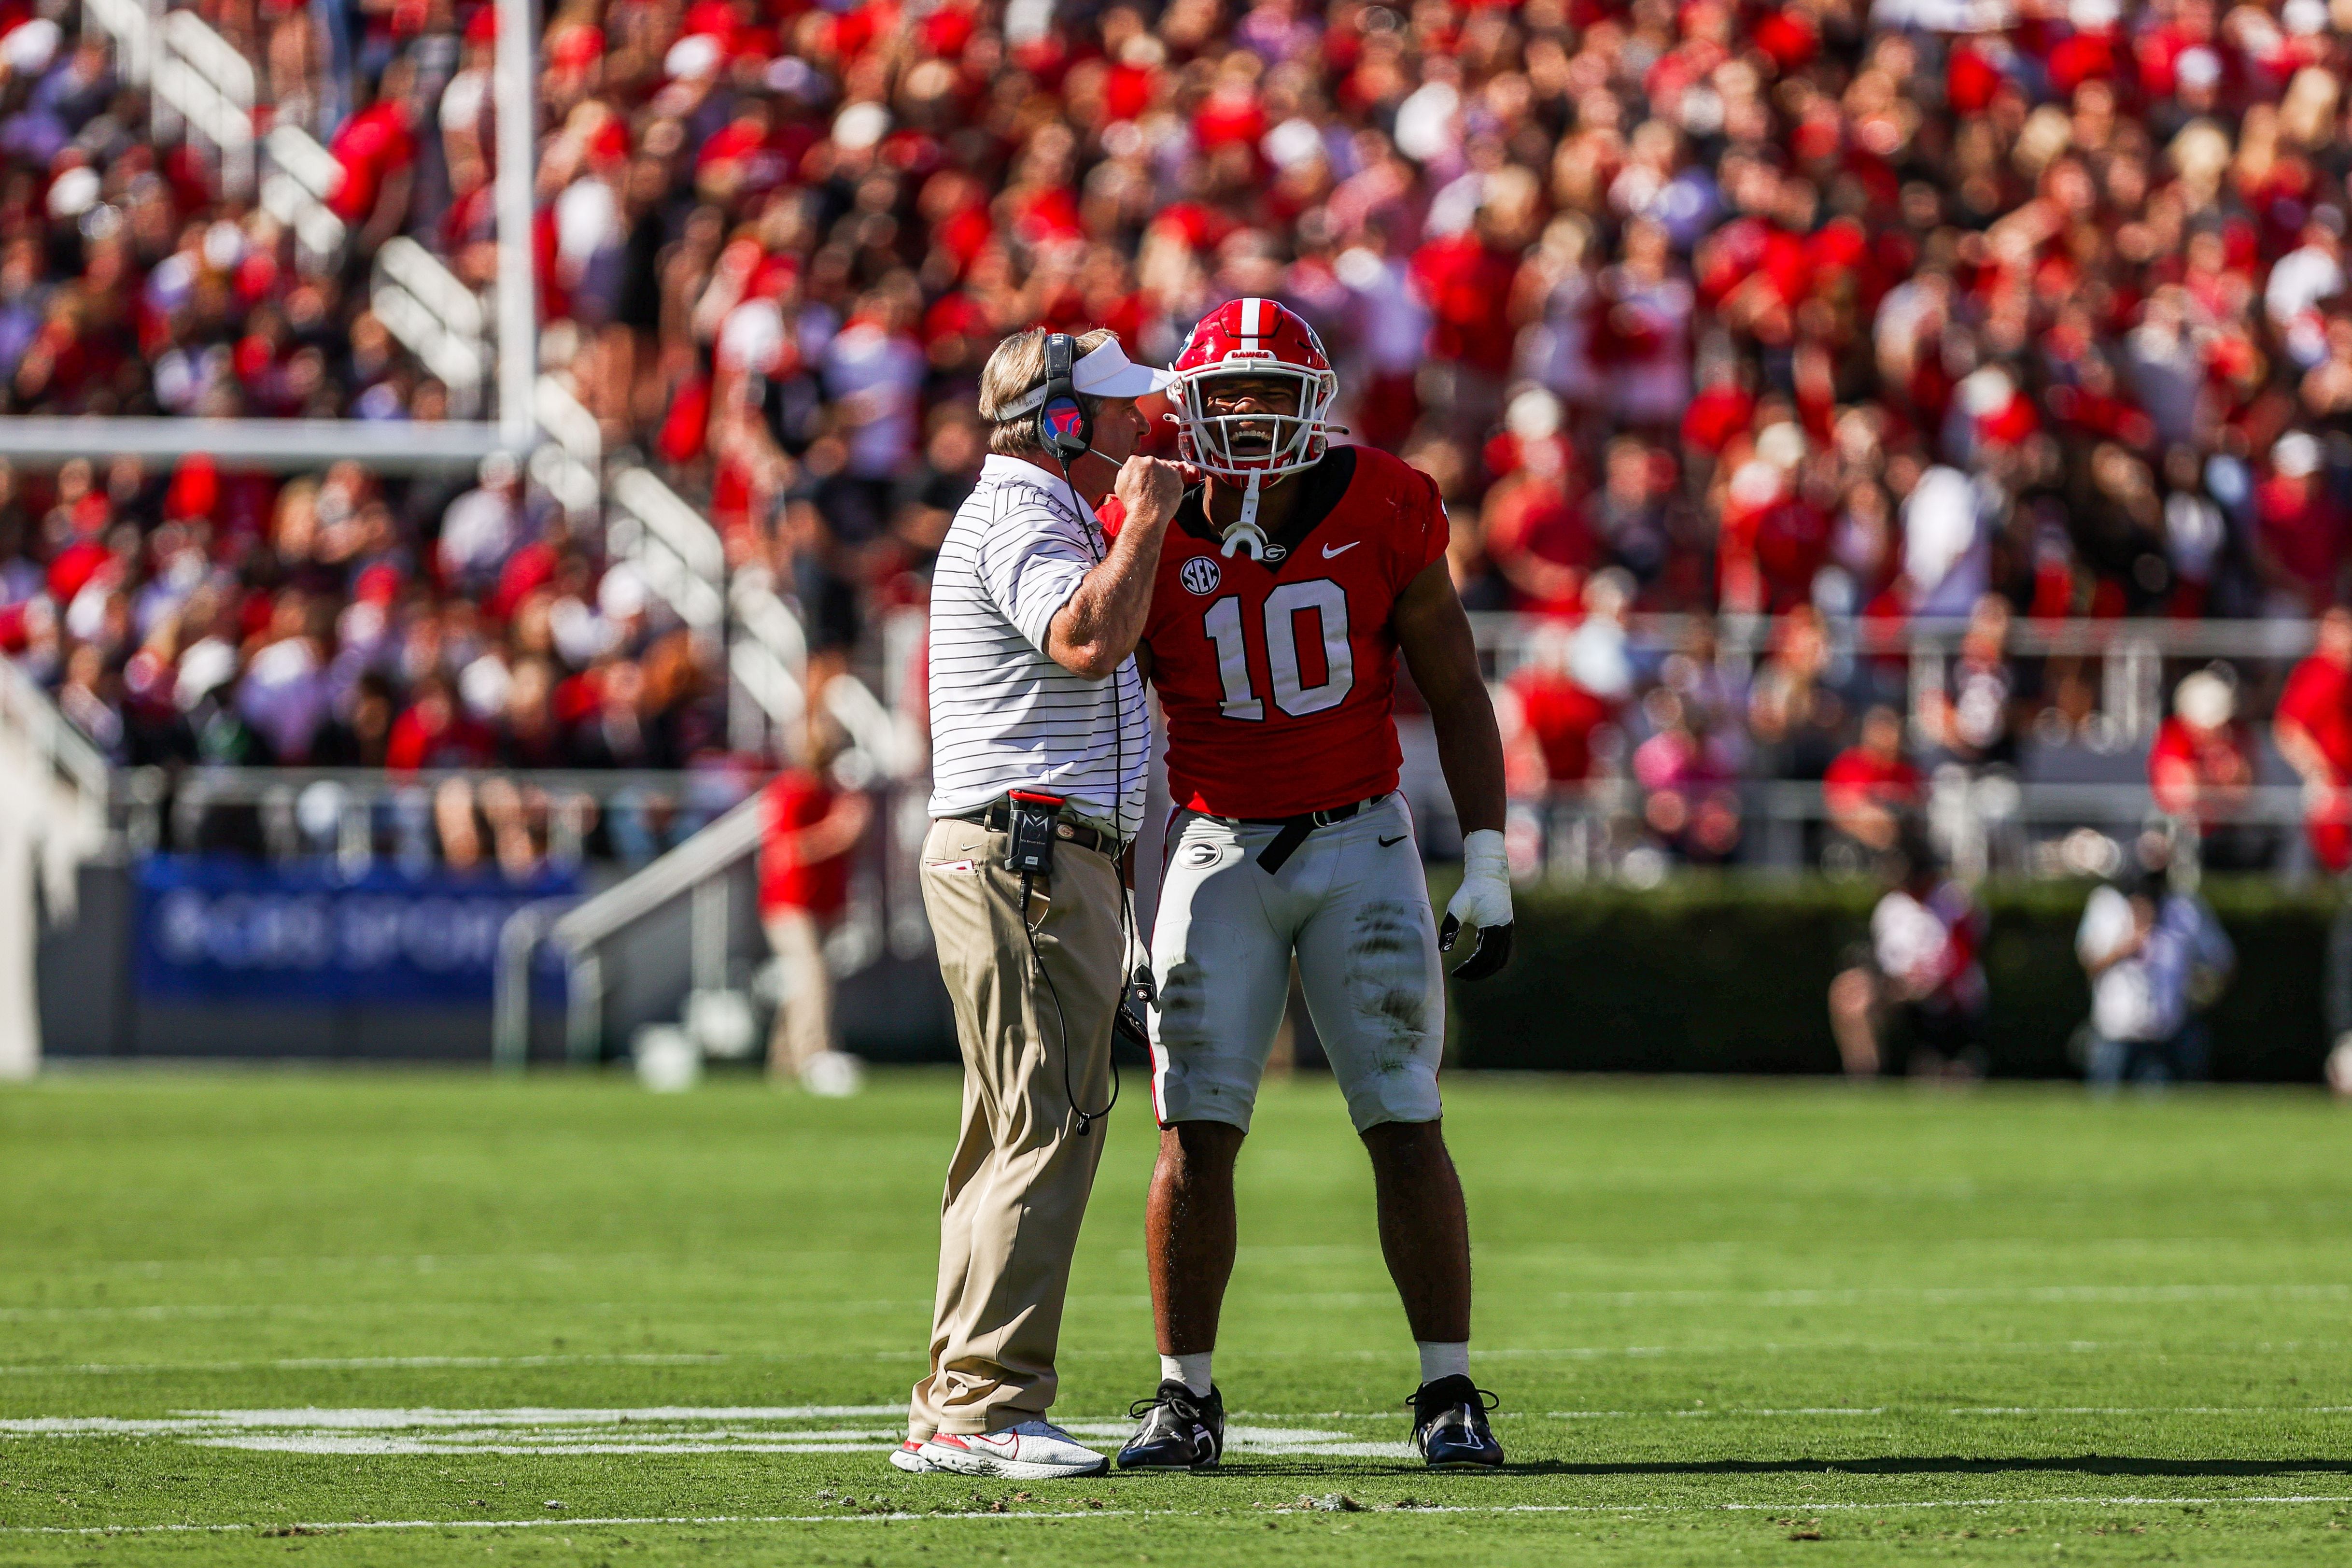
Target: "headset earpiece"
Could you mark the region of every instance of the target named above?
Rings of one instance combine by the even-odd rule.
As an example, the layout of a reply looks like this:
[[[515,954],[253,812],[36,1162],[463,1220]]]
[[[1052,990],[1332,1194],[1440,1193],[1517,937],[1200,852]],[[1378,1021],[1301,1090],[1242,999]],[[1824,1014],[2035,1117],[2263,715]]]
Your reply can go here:
[[[1066,465],[1088,452],[1092,447],[1091,422],[1080,402],[1072,378],[1075,362],[1075,342],[1067,333],[1051,333],[1045,341],[1045,400],[1038,412],[1038,440],[1044,448]]]

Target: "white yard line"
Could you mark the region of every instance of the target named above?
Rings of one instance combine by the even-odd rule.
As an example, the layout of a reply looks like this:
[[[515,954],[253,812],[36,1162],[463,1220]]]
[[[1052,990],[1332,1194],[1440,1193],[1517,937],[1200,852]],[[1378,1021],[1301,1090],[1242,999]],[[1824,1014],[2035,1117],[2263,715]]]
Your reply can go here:
[[[423,1369],[471,1370],[571,1365],[630,1365],[660,1366],[714,1364],[744,1358],[724,1353],[684,1353],[536,1354],[508,1356],[420,1355],[413,1356],[280,1358],[276,1360],[192,1363],[82,1363],[0,1365],[0,1376],[100,1375],[277,1371]]]
[[[1781,1417],[1801,1416],[1813,1417],[1872,1416],[1888,1414],[1890,1407],[1828,1407],[1775,1408],[1731,1407],[1717,1409],[1622,1410],[1582,1410],[1545,1412],[1548,1418],[1559,1420],[1678,1418],[1704,1418],[1724,1416]]]
[[[1757,1289],[1669,1289],[1553,1292],[1553,1300],[1639,1305],[1739,1301],[1763,1306],[1858,1305],[1874,1300],[1895,1300],[1937,1302],[1981,1300],[2116,1304],[2273,1300],[2352,1300],[2352,1283],[2277,1283],[2273,1284],[2181,1284],[1939,1287],[1893,1287]]]
[[[1948,1414],[1957,1416],[1993,1416],[2057,1415],[2352,1415],[2352,1405],[2290,1406],[2226,1405],[2195,1406],[2107,1407],[2082,1406],[2026,1406],[1952,1408]]]
[[[2278,1406],[2231,1405],[2124,1407],[2115,1406],[2027,1406],[1939,1408],[1930,1405],[1898,1406],[1780,1408],[1727,1407],[1717,1409],[1604,1410],[1567,1410],[1545,1412],[1546,1418],[1559,1420],[1644,1419],[1731,1417],[1847,1417],[1891,1415],[1900,1417],[1935,1415],[1985,1417],[2045,1415],[2194,1415],[2247,1416],[2301,1415],[2352,1415],[2352,1405]]]
[[[101,1536],[193,1532],[412,1531],[743,1525],[946,1522],[1054,1522],[1109,1517],[1233,1517],[1231,1510],[1098,1509],[1054,1511],[783,1515],[553,1517],[516,1520],[430,1520],[201,1524],[182,1522],[110,1526],[0,1526],[0,1533],[22,1535]],[[1829,1511],[1866,1512],[1927,1510],[2032,1509],[2037,1507],[2208,1507],[2231,1505],[2281,1506],[2352,1503],[2352,1494],[2275,1494],[2231,1496],[2070,1496],[1830,1502],[1812,1500],[1714,1503],[1433,1505],[1394,1510],[1369,1505],[1360,1511],[1391,1514],[1543,1515],[1624,1515],[1725,1511],[1808,1515]],[[1277,1508],[1266,1513],[1312,1518],[1326,1510]]]

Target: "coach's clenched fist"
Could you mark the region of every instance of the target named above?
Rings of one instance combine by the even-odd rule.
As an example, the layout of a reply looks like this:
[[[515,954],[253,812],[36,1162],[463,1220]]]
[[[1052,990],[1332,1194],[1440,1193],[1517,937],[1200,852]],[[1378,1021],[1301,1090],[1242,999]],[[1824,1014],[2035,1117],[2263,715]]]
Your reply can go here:
[[[1185,467],[1139,454],[1128,458],[1121,467],[1114,485],[1114,492],[1128,520],[1150,523],[1162,522],[1172,517],[1181,500],[1186,483]]]

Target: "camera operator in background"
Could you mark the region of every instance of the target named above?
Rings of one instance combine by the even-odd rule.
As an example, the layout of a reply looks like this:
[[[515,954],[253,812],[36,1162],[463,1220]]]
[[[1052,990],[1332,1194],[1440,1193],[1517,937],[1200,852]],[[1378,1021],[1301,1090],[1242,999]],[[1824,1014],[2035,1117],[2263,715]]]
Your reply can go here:
[[[1134,400],[1166,384],[1166,374],[1130,364],[1108,330],[1073,337],[1032,330],[1000,343],[982,370],[978,401],[992,452],[942,542],[933,584],[929,658],[934,789],[919,879],[965,1065],[961,1130],[947,1178],[929,1372],[913,1388],[908,1439],[891,1458],[897,1468],[1031,1481],[1099,1473],[1107,1460],[1044,1418],[1058,1391],[1055,1364],[1070,1264],[1105,1139],[1091,1127],[1111,1106],[1111,1037],[1125,983],[1131,919],[1121,861],[1142,822],[1150,745],[1145,698],[1133,654],[1147,621],[1162,537],[1183,493],[1181,469],[1136,454],[1149,428]],[[1115,490],[1127,521],[1114,542],[1103,535],[1093,509]]]
[[[2235,966],[2234,949],[2210,908],[2168,876],[2168,847],[2152,834],[2142,840],[2139,867],[2130,875],[2093,890],[2077,931],[2076,951],[2092,986],[2093,1006],[2087,1038],[2086,1079],[2094,1089],[2110,1090],[2126,1080],[2149,1085],[2201,1080],[2206,1075],[2205,1030],[2196,1013],[2217,998]]]
[[[1850,1077],[1873,1078],[1889,1066],[1887,1047],[1898,1035],[1907,1050],[1902,1069],[1916,1077],[1978,1078],[1984,1073],[1983,1031],[1989,994],[1980,957],[1987,921],[1966,885],[1947,874],[1939,857],[1916,821],[1906,821],[1888,861],[1894,885],[1881,897],[1871,916],[1869,941],[1858,947],[1828,992],[1831,1018],[1844,1072]]]

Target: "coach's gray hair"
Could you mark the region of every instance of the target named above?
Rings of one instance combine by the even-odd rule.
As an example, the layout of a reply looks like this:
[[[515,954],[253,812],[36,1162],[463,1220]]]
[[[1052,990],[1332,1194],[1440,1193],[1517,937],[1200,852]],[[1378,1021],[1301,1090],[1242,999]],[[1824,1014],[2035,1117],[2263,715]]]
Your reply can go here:
[[[981,374],[978,402],[979,415],[990,425],[989,449],[992,454],[1012,457],[1042,457],[1047,455],[1037,437],[1037,409],[1008,416],[1007,412],[1045,381],[1047,331],[1038,327],[1006,339],[991,354]],[[1074,363],[1114,338],[1111,329],[1100,328],[1074,336]],[[1090,421],[1098,416],[1100,398],[1078,393],[1077,401]]]

